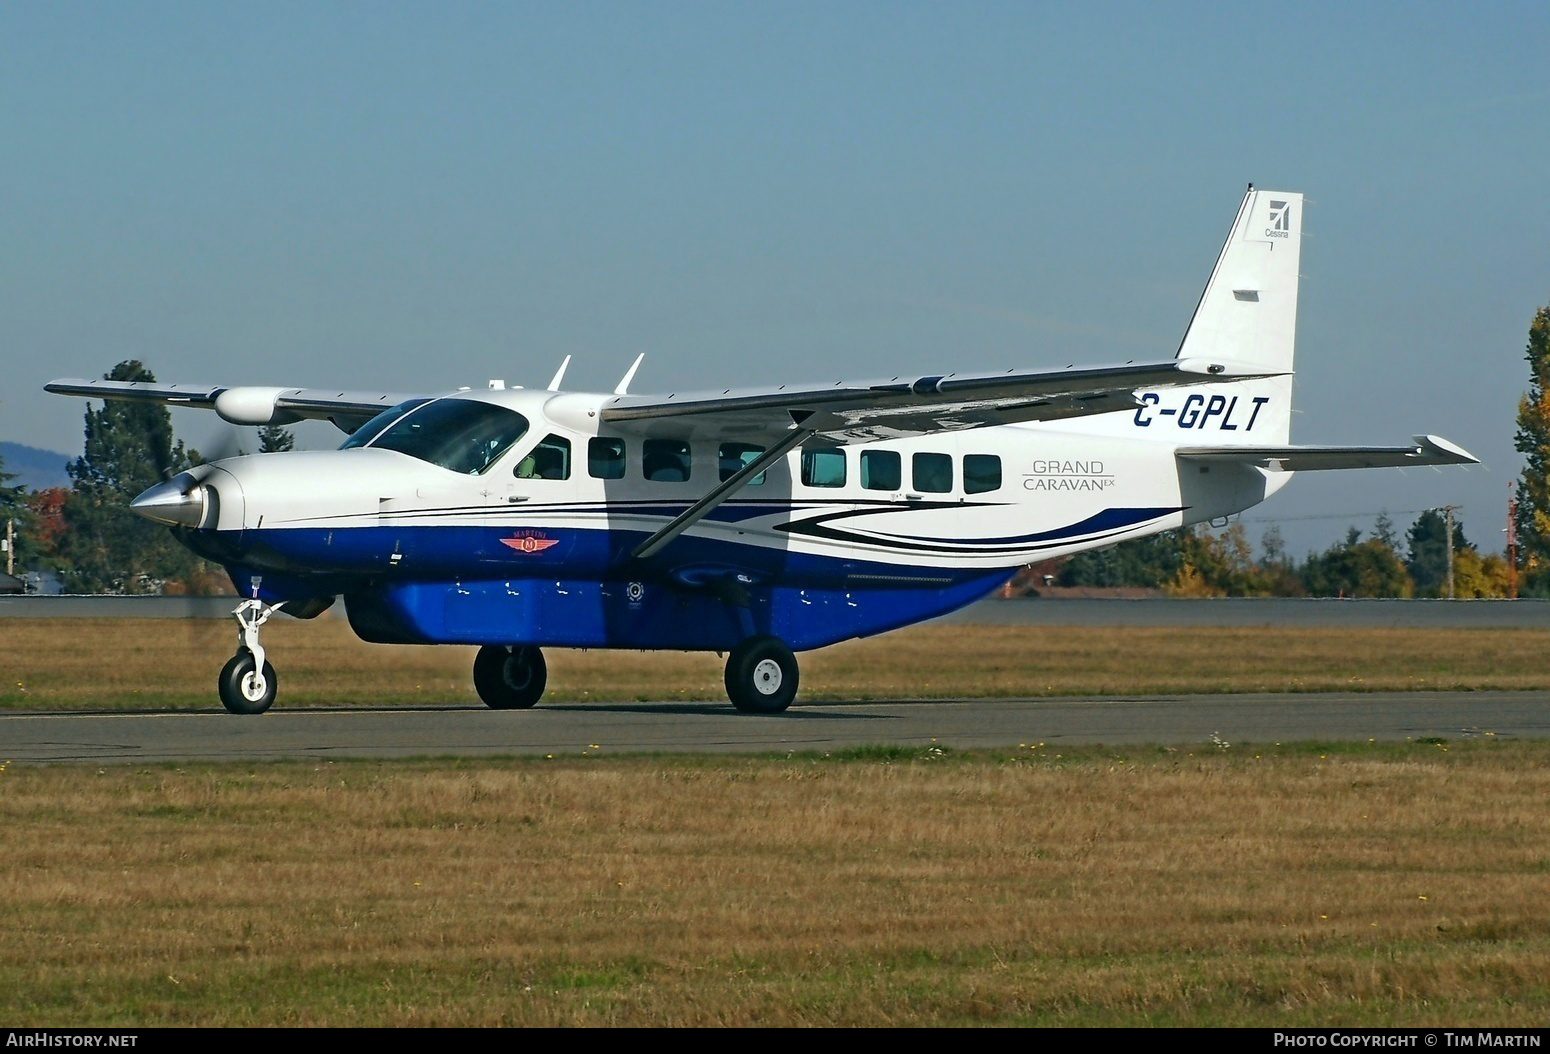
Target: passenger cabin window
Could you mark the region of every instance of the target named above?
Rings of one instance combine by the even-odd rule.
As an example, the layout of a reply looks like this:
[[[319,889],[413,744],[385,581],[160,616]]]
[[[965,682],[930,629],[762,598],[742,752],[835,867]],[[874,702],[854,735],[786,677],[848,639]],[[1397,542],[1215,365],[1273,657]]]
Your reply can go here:
[[[668,439],[649,439],[644,441],[642,459],[643,474],[647,480],[659,482],[685,482],[690,479],[691,467],[690,447],[687,441]]]
[[[804,485],[815,487],[832,488],[844,487],[846,480],[846,462],[843,450],[803,450],[801,465],[801,480]]]
[[[926,493],[949,493],[952,489],[953,482],[952,459],[950,455],[938,453],[915,453],[912,458],[912,472],[915,490]]]
[[[896,451],[866,450],[860,454],[860,470],[861,486],[865,489],[897,492],[902,489],[902,456]]]
[[[625,474],[626,453],[624,440],[619,438],[597,437],[588,440],[588,472],[591,477],[601,479],[622,479]]]
[[[765,451],[765,447],[739,442],[727,442],[721,444],[718,450],[719,479],[724,482],[752,462]],[[748,485],[759,485],[765,482],[766,472],[760,472],[748,481]]]
[[[570,478],[571,464],[571,444],[569,439],[551,433],[543,439],[525,456],[520,460],[514,471],[515,477],[527,479],[564,480]]]
[[[963,457],[963,473],[964,493],[969,494],[984,493],[1000,489],[1002,484],[1002,469],[1000,457],[996,455],[968,454]]]
[[[528,422],[522,415],[504,407],[472,399],[444,398],[407,410],[363,444],[375,448],[394,450],[456,472],[476,475],[484,472],[516,443],[528,429]]]

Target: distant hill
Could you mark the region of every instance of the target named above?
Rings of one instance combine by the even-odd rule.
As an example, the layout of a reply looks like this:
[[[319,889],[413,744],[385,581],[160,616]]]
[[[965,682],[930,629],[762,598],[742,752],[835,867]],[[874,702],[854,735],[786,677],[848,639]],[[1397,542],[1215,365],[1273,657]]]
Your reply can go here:
[[[17,477],[9,483],[37,490],[60,486],[69,487],[71,482],[64,466],[74,458],[69,455],[16,443],[0,441],[0,469]]]

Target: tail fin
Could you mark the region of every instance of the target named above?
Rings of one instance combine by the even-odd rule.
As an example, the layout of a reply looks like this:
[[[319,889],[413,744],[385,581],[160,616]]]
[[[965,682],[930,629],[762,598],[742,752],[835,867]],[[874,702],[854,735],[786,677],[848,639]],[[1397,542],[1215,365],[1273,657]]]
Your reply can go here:
[[[1292,370],[1295,338],[1303,199],[1301,194],[1257,190],[1249,187],[1230,234],[1222,250],[1180,346],[1178,358],[1224,358],[1285,373]]]
[[[1179,358],[1223,359],[1263,368],[1268,372],[1291,374],[1293,367],[1296,326],[1303,195],[1296,193],[1256,190],[1251,184],[1177,352]],[[1290,376],[1256,382],[1277,392],[1271,413],[1283,420],[1265,423],[1284,440],[1290,429]]]

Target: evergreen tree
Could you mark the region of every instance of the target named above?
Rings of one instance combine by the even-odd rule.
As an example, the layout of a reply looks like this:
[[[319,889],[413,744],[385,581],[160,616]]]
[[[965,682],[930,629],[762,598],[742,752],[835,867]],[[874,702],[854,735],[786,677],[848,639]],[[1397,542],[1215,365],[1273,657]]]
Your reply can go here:
[[[1265,596],[1306,596],[1306,589],[1297,564],[1288,554],[1282,533],[1277,525],[1271,524],[1262,535],[1261,546],[1264,554],[1259,563],[1260,576],[1265,586]]]
[[[1405,566],[1413,581],[1416,596],[1440,597],[1446,595],[1447,555],[1447,532],[1444,516],[1435,510],[1428,510],[1420,514],[1407,533],[1408,553]],[[1454,520],[1453,548],[1456,556],[1471,547],[1464,535],[1461,520]]]
[[[17,552],[10,560],[19,572],[25,569],[25,563],[21,557],[29,516],[25,501],[25,488],[9,483],[17,477],[5,471],[3,458],[0,458],[0,541],[6,538],[6,521],[13,521],[18,532],[16,536]],[[6,553],[0,553],[0,572],[4,572],[8,561]]]
[[[5,472],[3,456],[0,456],[0,515],[12,515],[25,506],[25,488],[18,485],[13,485],[9,482],[17,478],[14,473]]]
[[[1398,539],[1393,521],[1385,511],[1379,514],[1374,525],[1374,537],[1397,553],[1399,549]]]
[[[1086,551],[1071,556],[1062,569],[1059,578],[1061,586],[1125,587],[1161,588],[1175,579],[1182,565],[1182,531],[1171,531],[1124,542],[1107,549]]]
[[[1519,402],[1515,448],[1524,455],[1524,467],[1517,488],[1516,526],[1520,567],[1527,571],[1530,580],[1550,578],[1550,305],[1537,310],[1531,325],[1525,355],[1530,367],[1530,388]]]
[[[289,451],[294,449],[295,437],[287,428],[277,425],[267,425],[259,427],[259,452],[263,453]]]
[[[68,466],[74,492],[63,510],[66,532],[62,549],[71,566],[67,578],[72,589],[85,592],[156,592],[169,580],[185,582],[202,572],[202,564],[174,540],[169,530],[130,512],[127,505],[146,488],[170,478],[191,464],[183,444],[174,440],[169,412],[164,405],[108,400],[98,410],[86,410],[84,454]],[[154,382],[154,375],[136,360],[119,363],[105,379]]]

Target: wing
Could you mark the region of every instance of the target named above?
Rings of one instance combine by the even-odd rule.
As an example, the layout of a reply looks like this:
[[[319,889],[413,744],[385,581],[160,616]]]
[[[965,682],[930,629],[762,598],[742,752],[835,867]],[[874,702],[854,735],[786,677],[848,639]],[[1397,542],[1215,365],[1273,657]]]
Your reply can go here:
[[[224,420],[241,425],[291,424],[303,419],[329,420],[345,432],[352,432],[376,414],[416,395],[404,393],[265,387],[231,387],[189,384],[166,384],[107,380],[61,379],[45,385],[46,392],[91,398],[164,403],[170,405],[215,410]]]
[[[841,382],[829,387],[791,387],[653,396],[619,396],[604,403],[601,415],[604,422],[650,433],[668,425],[680,436],[686,432],[773,437],[797,426],[837,443],[880,441],[934,432],[1030,421],[1047,421],[1136,409],[1136,390],[1273,376],[1263,370],[1223,361],[1176,359],[1163,362],[992,374],[952,374],[862,382]]]
[[[1437,436],[1414,436],[1414,445],[1385,447],[1369,446],[1324,446],[1320,445],[1248,447],[1184,447],[1175,451],[1178,457],[1194,461],[1249,464],[1281,471],[1298,471],[1479,463],[1477,458],[1461,448]]]

